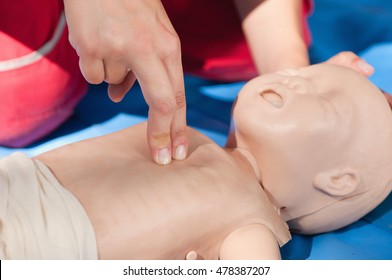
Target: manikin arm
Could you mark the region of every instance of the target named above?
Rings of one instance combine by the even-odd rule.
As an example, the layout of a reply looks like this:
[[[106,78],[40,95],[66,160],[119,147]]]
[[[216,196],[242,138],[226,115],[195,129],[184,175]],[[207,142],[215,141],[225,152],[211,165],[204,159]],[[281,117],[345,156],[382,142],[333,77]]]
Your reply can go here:
[[[265,226],[261,224],[253,224],[238,229],[231,233],[224,241],[220,250],[220,260],[238,260],[242,259],[247,260],[255,259],[274,260],[281,259],[279,248],[276,238],[272,232]]]

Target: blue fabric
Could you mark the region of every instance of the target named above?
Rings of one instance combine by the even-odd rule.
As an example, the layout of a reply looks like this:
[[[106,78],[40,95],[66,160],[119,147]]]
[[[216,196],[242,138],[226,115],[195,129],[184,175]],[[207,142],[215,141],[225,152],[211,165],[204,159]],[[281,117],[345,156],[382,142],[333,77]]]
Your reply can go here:
[[[345,51],[349,50],[359,54],[370,46],[378,43],[392,41],[392,1],[387,0],[314,0],[315,6],[315,10],[309,21],[312,32],[313,43],[310,49],[310,53],[312,62],[320,62],[341,51]]]
[[[361,0],[315,0],[315,11],[309,21],[313,35],[313,41],[310,51],[312,63],[323,61],[339,51],[351,50],[359,54],[376,67],[376,73],[371,79],[375,84],[392,94],[392,0],[375,0],[371,1]],[[334,232],[312,236],[293,235],[293,239],[282,248],[282,258],[287,259],[392,259],[392,194],[379,207],[357,222],[343,229]],[[139,87],[135,86],[122,102],[117,104],[111,102],[107,97],[105,84],[98,86],[90,86],[89,92],[76,109],[75,114],[63,125],[46,138],[24,149],[16,149],[32,156],[50,149],[75,141],[112,132],[147,119],[147,108]],[[222,84],[193,77],[185,76],[187,98],[187,112],[188,124],[200,130],[219,144],[224,145],[229,128],[232,103],[243,83],[228,83]],[[0,158],[17,150],[0,147]]]

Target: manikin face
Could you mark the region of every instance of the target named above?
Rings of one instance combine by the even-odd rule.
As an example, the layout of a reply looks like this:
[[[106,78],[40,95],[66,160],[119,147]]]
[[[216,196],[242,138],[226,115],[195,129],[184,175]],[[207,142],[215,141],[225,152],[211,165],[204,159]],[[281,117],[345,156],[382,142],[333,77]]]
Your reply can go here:
[[[315,174],[332,169],[346,168],[363,148],[373,144],[372,137],[384,137],[382,127],[383,119],[391,126],[391,113],[385,99],[377,88],[365,78],[352,70],[339,66],[327,64],[319,64],[313,66],[297,69],[291,69],[258,77],[247,83],[239,94],[233,113],[233,121],[237,146],[247,149],[254,155],[260,169],[261,181],[264,187],[279,207],[286,211],[285,218],[287,220],[311,213],[333,202],[328,195],[320,195],[320,191],[314,188]],[[376,149],[374,153],[382,152],[382,148]],[[392,132],[388,130],[387,135],[389,138]],[[377,124],[372,123],[377,118]]]

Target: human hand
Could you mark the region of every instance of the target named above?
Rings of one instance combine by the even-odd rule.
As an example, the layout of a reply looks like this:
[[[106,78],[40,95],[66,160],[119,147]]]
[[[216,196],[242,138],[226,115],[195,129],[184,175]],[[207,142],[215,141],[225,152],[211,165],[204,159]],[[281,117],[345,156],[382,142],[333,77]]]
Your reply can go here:
[[[374,72],[374,68],[364,60],[354,53],[349,51],[343,51],[333,56],[326,61],[324,62],[327,63],[334,64],[344,66],[352,69],[367,77],[371,76]]]
[[[354,70],[367,77],[371,76],[374,72],[374,68],[364,60],[362,59],[354,53],[349,51],[343,51],[345,52],[341,52],[327,60],[325,63],[330,63],[348,67]],[[387,100],[392,110],[392,95],[388,94],[384,90],[380,89],[383,93]]]
[[[160,1],[156,0],[142,1],[116,0],[64,0],[66,17],[69,29],[69,40],[79,56],[79,63],[82,74],[89,83],[98,84],[105,81],[109,84],[108,91],[109,97],[115,102],[120,102],[133,85],[137,78],[149,108],[148,117],[147,138],[151,153],[155,161],[159,164],[169,164],[172,158],[179,160],[185,159],[188,147],[188,141],[186,123],[186,106],[185,93],[181,60],[180,41]]]

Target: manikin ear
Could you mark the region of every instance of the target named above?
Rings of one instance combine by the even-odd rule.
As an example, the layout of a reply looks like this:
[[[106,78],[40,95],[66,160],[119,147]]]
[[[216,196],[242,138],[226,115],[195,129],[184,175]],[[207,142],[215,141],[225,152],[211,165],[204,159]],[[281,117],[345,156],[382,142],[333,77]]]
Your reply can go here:
[[[358,172],[354,168],[346,167],[342,169],[334,169],[319,173],[314,177],[313,183],[316,188],[332,196],[339,197],[343,197],[348,195],[352,193],[357,189],[360,184],[360,177]]]

